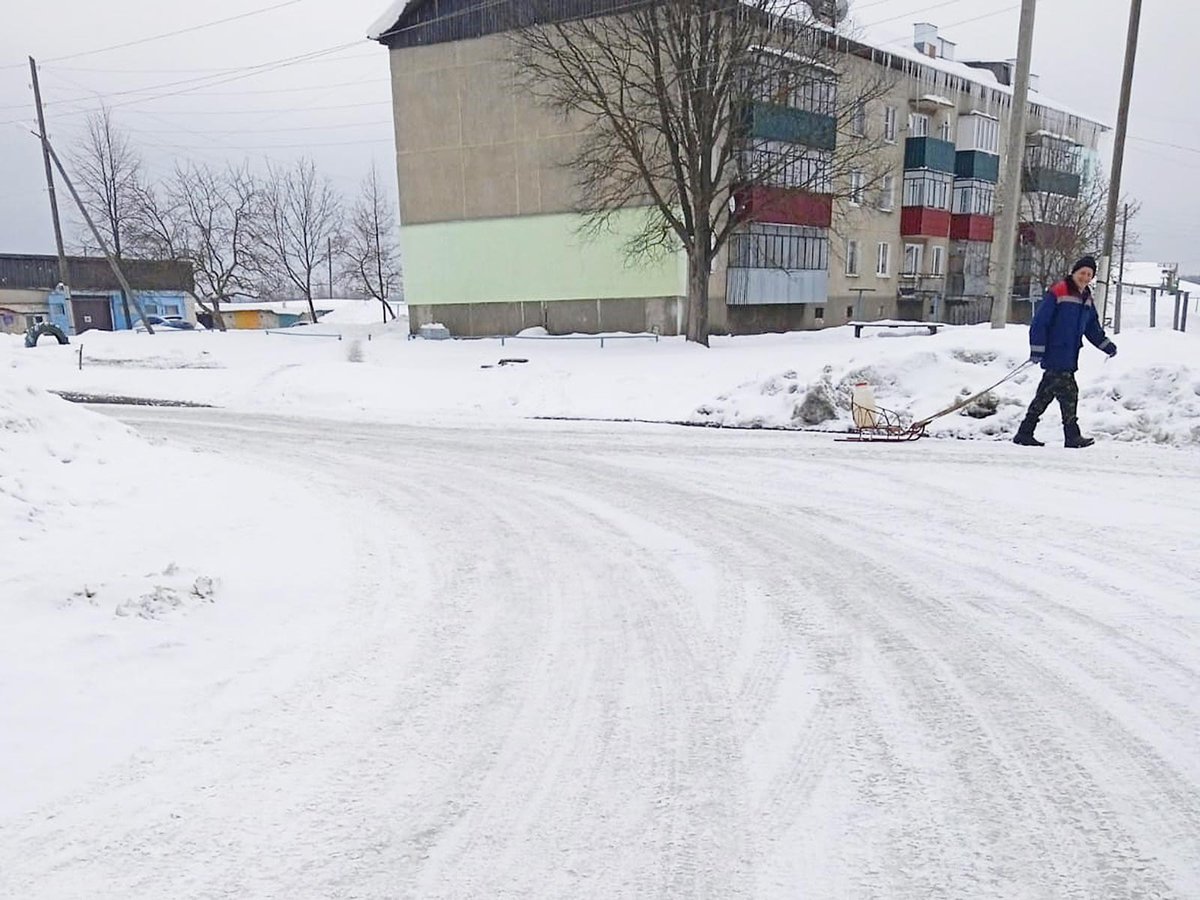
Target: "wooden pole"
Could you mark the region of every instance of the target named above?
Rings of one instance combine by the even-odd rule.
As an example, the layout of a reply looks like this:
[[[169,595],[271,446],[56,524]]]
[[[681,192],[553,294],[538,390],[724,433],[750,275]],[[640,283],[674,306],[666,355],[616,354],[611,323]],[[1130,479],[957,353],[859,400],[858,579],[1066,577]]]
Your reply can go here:
[[[1109,287],[1111,279],[1111,258],[1113,251],[1117,213],[1120,196],[1124,155],[1141,14],[1142,0],[1131,0],[1131,4],[1127,35],[1127,42],[1115,134],[1110,185],[1108,195],[1101,265],[1104,269],[1103,282],[1104,295],[1103,315],[1107,315]]]
[[[1122,227],[1122,237],[1115,305],[1114,320],[1114,334],[1120,334],[1121,328],[1121,322],[1123,291],[1123,283],[1127,237],[1127,229],[1129,213],[1129,206],[1125,203]]]
[[[48,150],[55,165],[63,179],[70,193],[98,244],[102,249],[122,289],[128,298],[132,299],[140,317],[149,334],[154,334],[153,326],[148,320],[138,297],[133,291],[79,196],[64,167],[44,132],[39,136]],[[131,330],[134,323],[129,322]]]
[[[47,142],[43,137],[41,141],[45,173],[58,258],[60,280],[66,292],[65,304],[68,321],[73,324],[74,319],[70,299],[70,276],[66,257],[51,160]],[[44,136],[46,132],[44,113],[36,62],[30,55],[29,62],[38,123],[39,134]]]
[[[1001,206],[1001,213],[996,240],[997,277],[994,286],[996,299],[992,310],[991,325],[995,330],[1004,328],[1008,320],[1012,297],[1014,260],[1022,184],[1022,172],[1026,142],[1025,128],[1028,100],[1028,90],[1036,7],[1036,0],[1022,0],[1010,120],[1003,163],[1003,174],[997,199]]]

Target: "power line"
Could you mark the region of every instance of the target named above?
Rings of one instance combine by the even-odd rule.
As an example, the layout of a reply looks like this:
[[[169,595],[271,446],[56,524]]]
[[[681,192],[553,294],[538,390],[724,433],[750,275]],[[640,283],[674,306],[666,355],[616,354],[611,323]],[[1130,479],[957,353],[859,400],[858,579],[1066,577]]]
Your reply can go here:
[[[1019,5],[1010,5],[993,11],[954,22],[944,24],[938,27],[942,29],[947,29],[969,24],[990,18],[1019,9]],[[912,35],[907,33],[885,41],[886,44],[894,44],[906,42],[912,39]]]
[[[170,92],[160,96],[171,96],[181,93],[189,93],[204,88],[217,86],[267,72],[319,59],[362,44],[357,40],[304,53],[237,68],[223,74],[194,77],[147,87],[110,92],[107,96],[114,97],[148,93],[168,87],[191,84],[197,85],[193,90]],[[58,106],[63,104],[92,101],[95,96],[66,98],[47,102],[46,106]],[[24,108],[24,103],[0,107],[0,109]],[[64,81],[70,81],[60,76],[54,76]],[[352,84],[362,82],[348,82]],[[128,105],[124,103],[115,105]]]
[[[293,107],[263,107],[252,109],[214,110],[154,110],[154,114],[161,116],[180,116],[184,117],[197,116],[252,115],[261,116],[288,113],[354,109],[392,105],[391,99],[359,103]],[[93,109],[80,109],[67,112],[58,112],[59,119],[69,115],[78,115],[93,112]],[[144,109],[130,108],[127,113],[139,115],[151,115],[150,111]]]
[[[239,129],[205,129],[204,134],[257,134],[278,133],[298,131],[317,131],[324,130],[335,131],[347,128],[374,127],[393,124],[391,119],[386,120],[376,120],[368,122],[360,122],[306,126],[293,126],[285,128],[275,128],[259,129],[255,128]],[[130,128],[130,131],[137,134],[177,134],[180,129],[176,128],[163,130]]]
[[[1200,154],[1200,148],[1145,138],[1130,135],[1130,140],[1135,140],[1139,142],[1173,149],[1196,154]]]
[[[234,66],[210,67],[185,67],[126,69],[103,67],[91,67],[61,66],[55,65],[54,73],[66,72],[100,74],[123,75],[169,75],[189,73],[210,73],[211,77],[237,72],[242,67]],[[324,59],[313,62],[337,62],[337,59]],[[372,53],[378,52],[371,48]]]
[[[50,58],[44,61],[48,63],[78,58],[130,47],[201,30],[259,15],[303,2],[303,0],[285,0],[285,2],[233,16],[151,36],[87,51]]]
[[[961,0],[946,0],[935,5],[911,11],[895,16],[869,23],[864,23],[859,27],[866,28],[871,28],[888,23],[945,7],[958,4]]]

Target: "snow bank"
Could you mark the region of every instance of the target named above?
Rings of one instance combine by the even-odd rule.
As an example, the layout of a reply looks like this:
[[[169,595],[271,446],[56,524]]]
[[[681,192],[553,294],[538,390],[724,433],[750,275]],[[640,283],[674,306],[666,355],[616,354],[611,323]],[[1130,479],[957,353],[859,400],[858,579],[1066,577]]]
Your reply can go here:
[[[236,410],[413,423],[498,421],[534,417],[642,419],[750,427],[846,429],[849,424],[848,385],[859,378],[871,382],[881,404],[919,420],[995,383],[1029,356],[1026,327],[946,327],[934,336],[922,327],[864,331],[860,339],[847,327],[792,334],[713,338],[710,350],[673,338],[607,338],[579,335],[560,341],[536,328],[516,340],[410,340],[405,319],[386,324],[323,323],[279,332],[180,333],[162,337],[124,333],[83,336],[84,368],[78,371],[75,346],[26,349],[0,341],[0,367],[6,358],[22,376],[42,386],[61,390],[206,403]],[[1081,351],[1081,423],[1084,430],[1101,438],[1194,446],[1200,419],[1195,388],[1200,372],[1200,337],[1160,328],[1128,327],[1117,337],[1120,355],[1111,361],[1088,344]],[[940,436],[1005,439],[1014,432],[1041,375],[1034,368],[1002,386],[983,403],[936,421],[929,433]],[[1059,420],[1056,406],[1045,417],[1046,436]]]
[[[37,388],[7,380],[0,387],[0,542],[27,541],[31,528],[44,532],[58,524],[62,515],[81,512],[114,499],[122,491],[116,473],[122,470],[119,460],[142,453],[144,445],[131,429],[72,404]]]
[[[149,442],[116,421],[24,383],[10,369],[0,383],[0,543],[5,549],[0,575],[0,810],[0,819],[44,800],[64,782],[56,774],[68,769],[82,777],[114,764],[167,729],[186,728],[199,700],[252,666],[269,677],[284,677],[299,634],[322,632],[338,613],[327,601],[337,591],[337,569],[328,565],[329,556],[350,555],[349,540],[339,528],[321,536],[321,553],[295,554],[295,535],[329,527],[327,501],[318,487],[297,496],[291,481],[250,465]],[[244,686],[216,706],[226,710],[243,702]],[[35,359],[41,348],[23,351]]]
[[[925,418],[1001,380],[1028,357],[1025,329],[1007,329],[999,336],[984,328],[950,329],[943,339],[886,340],[885,334],[866,339],[850,354],[844,344],[830,346],[803,370],[792,367],[735,385],[694,410],[696,421],[739,427],[820,428],[842,432],[850,427],[850,387],[859,380],[871,383],[879,404],[915,419]],[[1087,344],[1081,354],[1079,417],[1084,431],[1122,441],[1145,441],[1182,446],[1200,445],[1200,371],[1184,361],[1196,351],[1196,339],[1172,331],[1125,332],[1118,340],[1119,356],[1111,361]],[[1030,367],[977,402],[934,422],[927,432],[935,436],[963,438],[1010,437],[1018,427],[1042,374],[1040,368]],[[1061,421],[1056,404],[1043,418],[1043,428],[1057,427]]]

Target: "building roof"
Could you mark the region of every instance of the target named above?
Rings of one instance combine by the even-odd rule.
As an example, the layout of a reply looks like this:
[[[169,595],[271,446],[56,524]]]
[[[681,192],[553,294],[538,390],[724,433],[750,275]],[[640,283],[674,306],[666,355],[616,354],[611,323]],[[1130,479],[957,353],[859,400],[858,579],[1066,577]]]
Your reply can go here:
[[[511,27],[518,19],[497,8],[515,0],[391,0],[387,9],[370,27],[368,37],[389,46],[403,46],[410,42],[420,44],[464,39]],[[990,68],[981,68],[982,62],[971,65],[922,52],[914,45],[912,36],[901,40],[889,41],[860,29],[856,32],[844,33],[828,29],[853,45],[930,69],[1011,98],[1014,87],[1002,83]],[[1094,115],[1074,108],[1031,88],[1028,94],[1028,104],[1041,107],[1096,125],[1102,130],[1111,130],[1110,126]],[[629,6],[616,0],[561,0],[556,7],[561,15],[570,7],[572,15],[603,15]],[[450,20],[440,35],[417,37],[399,33],[421,28],[442,20]],[[820,14],[829,4],[828,0],[808,0],[809,5]],[[925,28],[943,44],[956,45],[937,35],[936,25],[926,24]],[[829,27],[818,21],[813,21],[814,27]],[[464,16],[469,10],[479,15]]]
[[[123,273],[134,290],[194,292],[194,275],[191,263],[180,260],[122,260],[120,264]],[[0,254],[0,288],[52,291],[61,281],[57,255]],[[115,291],[120,289],[120,285],[106,259],[98,257],[73,257],[67,257],[70,287],[74,291]]]
[[[854,36],[853,41],[881,52],[898,57],[994,90],[1011,97],[1014,92],[1014,88],[999,81],[991,70],[940,57],[932,57],[918,50],[909,39],[887,42],[868,36]],[[1095,115],[1078,110],[1031,88],[1028,92],[1028,101],[1030,105],[1042,106],[1100,126],[1103,130],[1111,130],[1110,126]]]

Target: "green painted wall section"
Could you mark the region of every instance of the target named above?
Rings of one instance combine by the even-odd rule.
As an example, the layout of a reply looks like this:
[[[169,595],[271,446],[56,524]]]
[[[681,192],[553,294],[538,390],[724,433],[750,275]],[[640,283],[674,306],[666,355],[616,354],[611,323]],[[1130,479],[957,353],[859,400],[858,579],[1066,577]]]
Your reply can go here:
[[[680,251],[652,260],[627,261],[624,249],[628,237],[639,230],[647,215],[643,209],[631,209],[614,216],[609,232],[592,235],[578,232],[584,218],[576,214],[540,215],[427,224],[401,227],[405,297],[409,304],[442,304],[668,297],[685,295],[686,258]]]

